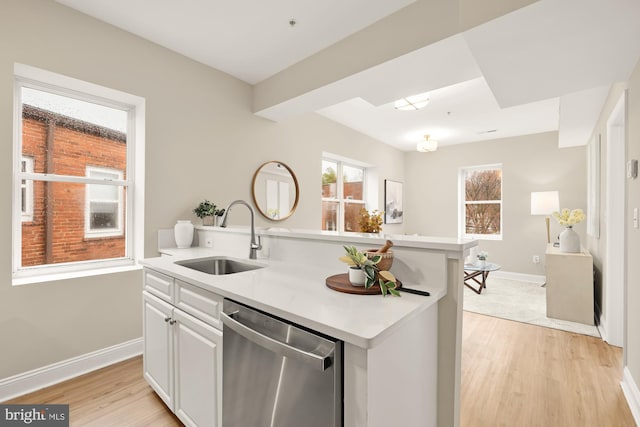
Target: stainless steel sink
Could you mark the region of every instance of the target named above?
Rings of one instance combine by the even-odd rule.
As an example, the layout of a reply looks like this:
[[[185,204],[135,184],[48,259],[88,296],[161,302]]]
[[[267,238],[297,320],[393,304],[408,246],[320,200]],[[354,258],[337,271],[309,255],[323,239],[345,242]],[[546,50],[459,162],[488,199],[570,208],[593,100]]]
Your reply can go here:
[[[176,261],[175,264],[213,275],[225,275],[238,273],[263,268],[263,266],[256,264],[248,263],[225,257],[210,257],[208,258],[203,258],[180,261]]]

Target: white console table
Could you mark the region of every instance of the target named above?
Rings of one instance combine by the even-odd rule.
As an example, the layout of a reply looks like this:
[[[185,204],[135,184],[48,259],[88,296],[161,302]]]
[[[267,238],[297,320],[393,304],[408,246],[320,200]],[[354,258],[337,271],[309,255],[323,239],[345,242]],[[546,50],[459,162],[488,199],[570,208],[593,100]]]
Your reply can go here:
[[[593,259],[591,254],[582,247],[580,253],[564,253],[550,243],[547,247],[546,256],[546,291],[547,317],[592,325],[594,325]]]

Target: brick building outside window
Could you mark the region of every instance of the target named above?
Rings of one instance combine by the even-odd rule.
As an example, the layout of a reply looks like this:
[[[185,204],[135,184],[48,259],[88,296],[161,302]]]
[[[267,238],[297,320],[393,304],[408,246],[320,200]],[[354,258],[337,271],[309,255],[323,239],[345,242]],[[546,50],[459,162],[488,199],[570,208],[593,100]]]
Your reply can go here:
[[[124,188],[119,186],[22,179],[22,267],[121,257],[125,257],[125,238],[123,225],[125,213],[123,197]],[[85,176],[98,179],[121,180],[125,178],[126,164],[126,134],[118,131],[32,106],[23,103],[22,114],[22,145],[23,171],[27,172],[68,176]]]

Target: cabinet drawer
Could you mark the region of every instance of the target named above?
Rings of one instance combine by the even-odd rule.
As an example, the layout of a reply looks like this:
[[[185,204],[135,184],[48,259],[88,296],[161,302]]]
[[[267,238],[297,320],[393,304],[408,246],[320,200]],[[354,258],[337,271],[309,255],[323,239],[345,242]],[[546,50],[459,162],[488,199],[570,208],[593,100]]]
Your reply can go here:
[[[144,290],[168,302],[172,303],[172,291],[174,283],[174,279],[172,277],[150,270],[145,269],[144,278]]]
[[[176,279],[176,306],[182,310],[205,322],[219,329],[222,329],[222,325],[219,319],[222,305],[223,297],[214,293],[208,291]]]

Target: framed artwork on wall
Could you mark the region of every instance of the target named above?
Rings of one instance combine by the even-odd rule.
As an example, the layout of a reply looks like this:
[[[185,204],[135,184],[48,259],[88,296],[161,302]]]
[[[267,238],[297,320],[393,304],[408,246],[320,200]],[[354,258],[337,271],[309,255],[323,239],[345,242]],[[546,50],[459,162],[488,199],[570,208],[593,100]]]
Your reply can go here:
[[[385,180],[385,224],[398,224],[403,222],[403,183],[390,180]]]

